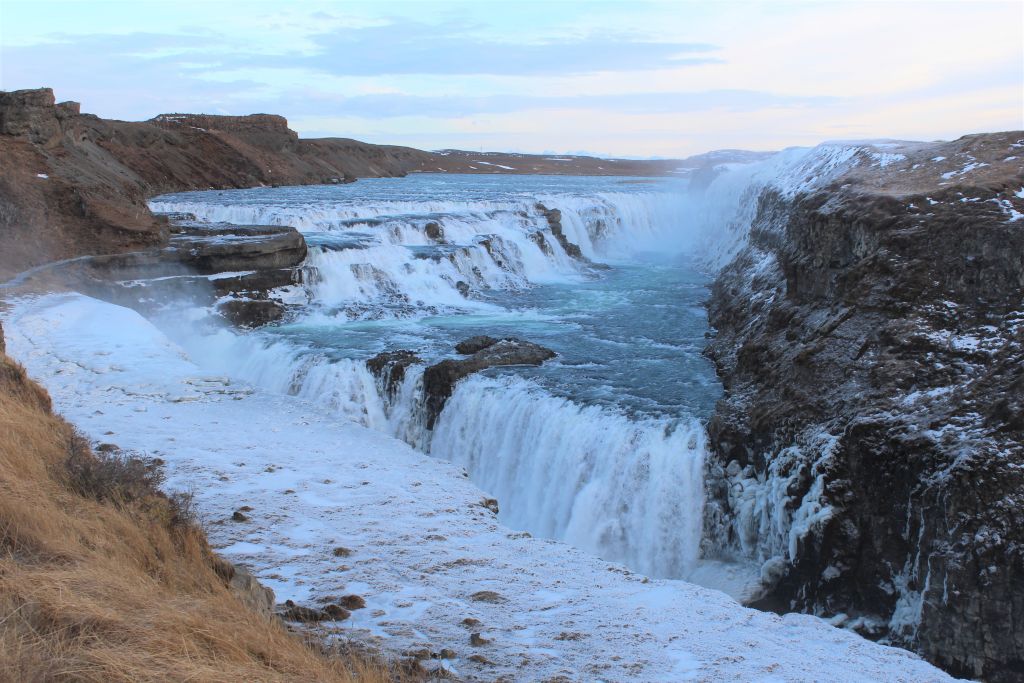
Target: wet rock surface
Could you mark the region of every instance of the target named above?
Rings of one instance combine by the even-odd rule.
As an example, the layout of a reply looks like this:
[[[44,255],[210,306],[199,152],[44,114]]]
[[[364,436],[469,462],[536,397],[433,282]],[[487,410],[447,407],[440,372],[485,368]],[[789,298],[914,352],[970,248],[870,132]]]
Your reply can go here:
[[[467,339],[455,345],[455,349],[457,353],[465,355],[472,355],[497,343],[499,339],[485,335],[479,335]]]
[[[537,204],[536,208],[545,216],[552,234],[569,256],[578,260],[590,261],[583,256],[579,246],[574,243],[570,242],[564,234],[561,222],[561,211],[557,209],[549,209],[542,204]]]
[[[458,381],[471,374],[493,367],[523,365],[536,366],[558,355],[553,351],[535,343],[515,338],[498,339],[483,334],[466,339],[455,346],[456,353],[469,357],[458,359],[446,359],[429,366],[424,370],[422,388],[426,413],[426,427],[431,430]],[[416,354],[406,350],[381,353],[367,361],[367,366],[377,379],[392,398],[404,379],[408,366],[425,362]]]
[[[718,332],[706,351],[716,364],[727,393],[711,421],[705,556],[750,557],[762,562],[763,591],[754,605],[780,611],[799,610],[831,617],[871,637],[913,649],[954,674],[994,681],[1021,680],[1024,665],[1024,530],[1018,522],[1024,507],[1024,254],[1024,169],[1012,160],[1024,143],[1024,133],[971,136],[905,153],[905,159],[883,171],[851,171],[823,191],[787,197],[768,191],[761,196],[747,246],[717,277],[709,305],[710,323]],[[957,160],[951,170],[935,168],[942,160]]]
[[[286,306],[275,300],[231,299],[218,305],[217,310],[230,322],[237,327],[248,328],[254,328],[281,321],[284,317],[286,312]]]
[[[479,337],[477,343],[466,348],[478,348],[469,358],[455,360],[451,359],[442,361],[427,368],[423,376],[423,388],[427,413],[427,428],[432,429],[436,420],[459,380],[469,375],[492,367],[520,365],[531,365],[536,366],[556,356],[555,352],[532,342],[511,338],[497,340],[485,346],[479,347]]]
[[[386,393],[393,398],[404,379],[407,368],[414,364],[418,364],[423,362],[416,354],[410,351],[401,350],[392,352],[382,352],[367,361],[367,366],[370,370],[382,383]]]

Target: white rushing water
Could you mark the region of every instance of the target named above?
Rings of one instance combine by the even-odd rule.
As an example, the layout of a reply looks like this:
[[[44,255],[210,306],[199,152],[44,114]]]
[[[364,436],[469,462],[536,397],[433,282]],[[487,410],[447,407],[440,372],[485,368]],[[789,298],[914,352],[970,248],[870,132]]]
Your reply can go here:
[[[719,264],[741,248],[761,188],[783,176],[791,185],[811,182],[800,150],[768,162],[727,169],[699,195],[670,180],[639,184],[592,178],[421,176],[399,180],[362,181],[353,186],[188,193],[155,199],[154,210],[193,213],[200,221],[296,226],[312,248],[304,268],[308,304],[289,324],[242,336],[228,331],[179,341],[209,366],[276,392],[297,395],[363,425],[397,436],[420,450],[464,466],[472,480],[500,501],[502,520],[515,528],[562,540],[655,577],[689,576],[698,560],[702,524],[704,436],[703,424],[720,392],[710,364],[701,356],[706,319],[700,305],[707,280],[693,262]],[[414,365],[392,396],[367,368],[364,360],[383,350],[409,349],[429,363],[452,355],[454,342],[478,333],[517,336],[550,346],[560,355],[541,369],[494,371],[460,381],[432,431],[427,429],[421,383],[423,365]],[[612,264],[611,271],[594,269],[592,261]],[[560,222],[548,222],[552,209],[560,211]],[[585,259],[569,255],[574,244]]]
[[[701,528],[704,438],[702,426],[694,419],[672,425],[657,419],[635,420],[596,406],[584,406],[542,393],[529,383],[513,376],[497,379],[477,376],[466,380],[447,405],[434,431],[430,452],[467,468],[478,485],[497,494],[504,509],[503,522],[515,528],[524,528],[543,536],[562,539],[609,560],[619,561],[651,577],[685,577],[696,563]]]

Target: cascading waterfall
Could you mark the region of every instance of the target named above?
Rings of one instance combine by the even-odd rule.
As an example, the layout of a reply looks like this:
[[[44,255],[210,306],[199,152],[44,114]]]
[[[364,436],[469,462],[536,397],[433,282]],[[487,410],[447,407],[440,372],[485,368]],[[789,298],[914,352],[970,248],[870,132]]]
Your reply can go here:
[[[473,377],[464,381],[451,397],[435,427],[429,452],[464,466],[474,481],[499,499],[504,523],[546,537],[562,539],[609,560],[619,561],[653,577],[685,577],[697,561],[703,501],[703,456],[705,444],[703,429],[694,418],[672,422],[659,419],[636,420],[597,406],[584,406],[546,394],[520,378]]]
[[[351,420],[402,439],[417,448],[465,467],[473,480],[501,502],[501,519],[505,524],[541,536],[559,539],[654,577],[685,577],[697,561],[702,523],[704,430],[697,419],[634,418],[604,407],[580,404],[551,395],[528,380],[512,377],[473,376],[459,383],[431,432],[425,426],[421,386],[422,366],[413,366],[390,397],[362,361],[334,358],[286,345],[222,331],[195,344],[184,342],[191,353],[222,372],[276,392],[296,395]]]
[[[154,210],[192,213],[201,221],[292,225],[305,233],[311,246],[305,278],[311,304],[293,325],[241,336],[225,330],[199,338],[178,338],[191,354],[209,367],[274,391],[301,396],[346,418],[399,437],[420,449],[464,466],[474,481],[500,501],[502,522],[535,534],[562,540],[655,577],[685,577],[697,562],[702,524],[704,431],[700,421],[685,409],[672,414],[632,412],[556,393],[534,380],[507,375],[470,377],[459,382],[431,432],[425,428],[421,379],[424,365],[413,365],[390,396],[362,359],[389,348],[412,348],[429,361],[449,353],[465,316],[502,319],[509,301],[489,299],[487,292],[527,292],[541,284],[578,286],[595,277],[588,260],[628,264],[637,251],[678,252],[694,249],[702,235],[682,228],[691,217],[685,192],[661,190],[511,193],[493,200],[491,190],[447,200],[435,199],[432,185],[418,195],[413,182],[409,199],[395,199],[396,180],[374,185],[369,197],[354,195],[350,188],[281,188],[221,193],[187,193],[153,201]],[[412,320],[441,313],[453,320],[449,342],[394,346],[388,320]],[[338,351],[324,337],[370,333],[358,325],[384,325],[371,339]],[[608,337],[593,342],[613,349],[634,343]],[[560,210],[560,237],[551,229],[550,209]],[[560,240],[579,246],[583,261],[570,257]],[[572,305],[554,316],[577,313]],[[598,384],[599,394],[615,390]],[[656,307],[642,314],[658,316]]]

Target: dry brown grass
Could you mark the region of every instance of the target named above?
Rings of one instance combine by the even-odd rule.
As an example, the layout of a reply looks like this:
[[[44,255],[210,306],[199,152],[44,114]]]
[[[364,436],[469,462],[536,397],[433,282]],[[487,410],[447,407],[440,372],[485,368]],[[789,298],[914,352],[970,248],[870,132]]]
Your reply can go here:
[[[49,396],[25,376],[24,371],[0,352],[0,681],[363,681],[391,680],[386,666],[361,656],[328,656],[287,631],[280,623],[247,607],[226,587],[224,563],[211,553],[202,531],[186,520],[177,502],[136,481],[128,485],[127,493],[109,485],[110,473],[100,467],[100,482],[82,484],[80,472],[68,464],[92,456],[68,423],[50,413]]]

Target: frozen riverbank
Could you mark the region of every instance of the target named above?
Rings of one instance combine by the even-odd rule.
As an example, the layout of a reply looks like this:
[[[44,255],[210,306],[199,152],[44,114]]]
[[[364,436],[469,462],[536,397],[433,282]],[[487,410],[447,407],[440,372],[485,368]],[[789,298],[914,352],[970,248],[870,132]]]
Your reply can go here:
[[[879,646],[806,615],[777,616],[743,608],[723,594],[680,581],[652,581],[558,542],[531,538],[502,527],[483,503],[484,495],[455,465],[423,455],[398,440],[342,420],[294,397],[272,395],[204,372],[147,320],[129,310],[76,295],[46,297],[18,302],[5,317],[9,350],[52,392],[57,408],[93,438],[166,460],[172,487],[193,489],[213,542],[230,560],[247,564],[283,598],[309,603],[328,595],[359,593],[368,603],[345,624],[346,635],[376,642],[388,652],[452,649],[456,656],[443,664],[466,679],[538,680],[559,676],[575,680],[819,680],[824,672],[834,681],[942,681],[950,678],[906,651]],[[234,509],[251,505],[247,522],[228,521]],[[478,632],[491,643],[471,647],[469,633]],[[349,557],[334,556],[337,546],[351,550]],[[491,662],[470,661],[472,654]],[[468,628],[464,619],[480,620]]]

